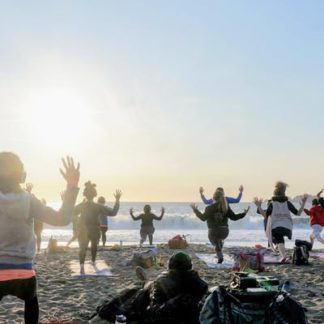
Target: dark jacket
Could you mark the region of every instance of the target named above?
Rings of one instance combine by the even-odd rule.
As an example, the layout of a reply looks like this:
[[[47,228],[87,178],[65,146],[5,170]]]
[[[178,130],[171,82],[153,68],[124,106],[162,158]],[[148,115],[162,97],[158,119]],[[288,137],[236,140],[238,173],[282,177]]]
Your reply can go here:
[[[173,298],[181,294],[188,294],[192,296],[194,300],[198,303],[207,291],[208,287],[207,283],[199,277],[198,273],[194,270],[184,271],[174,270],[170,270],[162,273],[154,282],[153,287],[150,294],[151,300],[151,305],[160,305]]]
[[[228,226],[228,219],[234,220],[234,221],[242,218],[247,214],[243,213],[235,214],[229,206],[228,207],[227,212],[225,213],[221,211],[217,204],[214,204],[207,207],[206,208],[204,213],[202,213],[197,209],[194,210],[194,212],[198,218],[202,220],[203,221],[207,221],[208,230],[209,229],[216,229],[221,226],[229,227]]]

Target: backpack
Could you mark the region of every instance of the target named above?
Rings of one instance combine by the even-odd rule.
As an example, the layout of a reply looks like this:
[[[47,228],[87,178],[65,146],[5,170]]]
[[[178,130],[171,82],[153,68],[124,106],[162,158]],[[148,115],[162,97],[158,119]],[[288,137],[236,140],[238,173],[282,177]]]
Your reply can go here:
[[[306,241],[296,240],[295,243],[295,247],[294,247],[292,263],[295,265],[309,265],[309,260],[308,262],[309,256],[309,252],[312,248],[312,244]]]
[[[304,309],[301,304],[292,299],[289,295],[283,292],[276,292],[272,291],[252,293],[230,290],[222,286],[218,286],[206,299],[200,315],[200,323],[203,324],[307,324],[307,320]]]
[[[268,306],[276,294],[274,291],[253,293],[241,292],[237,290],[230,290],[223,286],[218,286],[207,298],[200,314],[200,324],[265,324],[265,314]]]

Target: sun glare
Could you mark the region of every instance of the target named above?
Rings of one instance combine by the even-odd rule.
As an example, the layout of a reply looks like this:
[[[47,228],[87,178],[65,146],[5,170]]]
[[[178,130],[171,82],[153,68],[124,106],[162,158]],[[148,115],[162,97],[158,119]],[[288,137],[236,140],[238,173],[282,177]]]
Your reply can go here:
[[[31,94],[28,110],[30,126],[33,137],[52,148],[61,148],[79,147],[85,144],[85,140],[89,135],[92,126],[91,109],[82,95],[67,89],[56,88],[52,89],[42,89]]]

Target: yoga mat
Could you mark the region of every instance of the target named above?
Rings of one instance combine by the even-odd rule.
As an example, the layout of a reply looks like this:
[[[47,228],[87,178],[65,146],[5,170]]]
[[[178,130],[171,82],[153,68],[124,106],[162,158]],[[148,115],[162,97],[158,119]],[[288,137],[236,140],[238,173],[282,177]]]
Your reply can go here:
[[[203,253],[196,253],[196,256],[201,260],[205,262],[208,267],[208,268],[217,269],[232,269],[234,262],[231,256],[227,254],[224,254],[224,260],[222,264],[219,264],[217,263],[218,259],[217,259],[215,254]]]
[[[310,256],[313,257],[317,257],[323,259],[324,259],[324,252],[322,252],[312,251],[314,252],[310,252]]]
[[[264,256],[264,263],[267,264],[281,264],[279,260],[279,256],[274,255],[270,255],[266,254]]]
[[[91,262],[87,261],[84,263],[85,274],[80,274],[80,266],[79,261],[75,260],[70,262],[70,268],[72,273],[72,277],[80,278],[81,277],[112,277],[113,275],[111,271],[111,268],[109,267],[108,266],[104,260],[97,260],[95,266],[92,265]]]

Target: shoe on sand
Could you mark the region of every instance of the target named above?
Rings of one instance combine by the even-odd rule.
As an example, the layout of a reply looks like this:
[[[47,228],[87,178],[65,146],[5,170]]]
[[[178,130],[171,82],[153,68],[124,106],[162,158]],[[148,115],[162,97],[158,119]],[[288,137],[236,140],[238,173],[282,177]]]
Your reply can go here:
[[[81,264],[80,267],[80,274],[83,275],[85,274],[84,265],[85,264]]]

